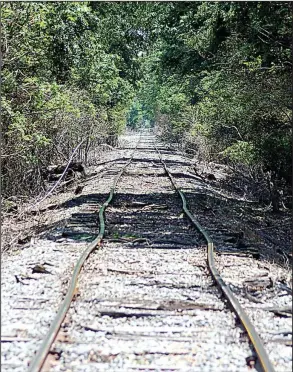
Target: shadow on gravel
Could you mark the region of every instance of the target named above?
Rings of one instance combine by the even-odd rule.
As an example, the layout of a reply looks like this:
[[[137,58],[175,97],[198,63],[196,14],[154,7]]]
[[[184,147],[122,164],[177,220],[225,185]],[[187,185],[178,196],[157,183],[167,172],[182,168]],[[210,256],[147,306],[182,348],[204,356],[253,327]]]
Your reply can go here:
[[[108,194],[89,194],[78,196],[58,205],[58,210],[63,209],[67,209],[82,206],[82,211],[77,213],[73,213],[69,219],[66,218],[45,226],[40,230],[41,234],[40,233],[41,238],[56,241],[70,239],[79,242],[90,242],[95,239],[99,231],[98,210],[108,197]]]
[[[161,164],[160,161],[159,159],[155,159],[141,158],[136,158],[134,157],[132,161],[132,163],[152,163],[152,167],[153,165],[154,164]],[[188,166],[193,163],[191,162],[193,161],[186,161],[170,160],[164,159],[164,162],[168,165],[177,165]],[[98,166],[111,163],[116,163],[121,161],[125,161],[129,160],[129,157],[123,157],[119,158],[103,162],[100,162],[94,165]],[[162,167],[161,165],[159,166]]]
[[[257,259],[280,264],[280,265],[288,268],[292,264],[291,243],[290,239],[291,235],[281,234],[275,237],[279,226],[288,220],[288,212],[280,213],[278,216],[270,214],[271,218],[268,213],[259,208],[258,203],[254,203],[248,202],[234,198],[225,198],[216,193],[207,193],[204,189],[202,193],[185,192],[185,194],[189,208],[196,216],[201,225],[208,231],[215,243],[216,247],[219,251],[231,251],[237,253],[245,253]],[[221,235],[221,240],[217,239],[217,235]],[[228,244],[230,249],[225,248]]]
[[[105,213],[106,230],[104,239],[137,248],[166,249],[177,249],[196,248],[203,249],[205,242],[197,230],[182,212],[181,198],[173,193],[141,194],[117,193]],[[238,201],[238,207],[235,207],[235,200],[226,200],[216,194],[208,195],[203,189],[203,192],[185,192],[189,208],[201,224],[210,234],[220,254],[242,254],[253,257],[256,259],[288,265],[290,248],[284,241],[279,242],[281,246],[274,245],[268,255],[267,241],[251,235],[251,231],[247,231],[246,226],[251,222],[253,231],[257,230],[257,211],[254,221],[252,211],[248,217],[243,214],[243,208],[247,207],[243,201]],[[100,207],[107,199],[109,194],[89,194],[76,197],[60,205],[58,209],[64,209],[76,207],[81,207],[80,212],[72,214],[69,219],[65,219],[44,227],[40,237],[59,242],[69,239],[78,242],[91,242],[97,236],[99,228],[98,212]]]
[[[159,148],[161,154],[164,155],[175,155],[177,156],[181,154],[174,154],[174,150],[162,148],[163,149]],[[149,153],[153,153],[157,155],[157,151],[151,148],[150,148],[144,147],[146,148],[140,148],[137,150],[143,151]],[[127,148],[122,148],[125,150],[132,150],[134,149],[129,147]]]
[[[138,195],[130,194],[118,194],[114,196],[113,202],[109,206],[105,214],[106,229],[105,234],[105,239],[127,239],[133,242],[133,247],[137,248],[142,247],[150,247],[154,249],[163,249],[193,248],[198,246],[203,243],[199,235],[182,213],[180,205],[180,200],[177,196],[177,204],[173,193],[169,194],[142,194]],[[45,239],[56,241],[63,241],[68,238],[77,242],[92,241],[98,233],[99,227],[98,211],[100,207],[108,198],[108,194],[88,194],[88,195],[76,197],[60,205],[59,209],[64,209],[76,207],[81,207],[80,212],[72,214],[70,218],[59,221],[45,227],[41,237]],[[135,241],[135,240],[144,238],[144,241]]]
[[[87,205],[92,204],[96,206],[97,208],[104,203],[108,196],[108,194],[88,194],[84,195],[81,195],[77,197],[75,197],[59,205],[59,209],[65,208],[63,209],[77,207],[83,205],[86,207]]]

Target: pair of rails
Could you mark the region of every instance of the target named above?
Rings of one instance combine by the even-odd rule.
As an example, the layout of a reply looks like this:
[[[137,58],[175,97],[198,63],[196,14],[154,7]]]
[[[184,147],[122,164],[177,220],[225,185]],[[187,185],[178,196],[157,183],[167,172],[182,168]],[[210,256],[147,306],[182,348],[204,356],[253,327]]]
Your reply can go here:
[[[38,351],[29,368],[28,372],[40,372],[49,353],[53,343],[57,336],[63,321],[74,297],[79,274],[85,262],[92,252],[100,247],[105,233],[105,210],[111,202],[114,196],[117,185],[119,181],[126,169],[131,163],[140,143],[142,134],[141,133],[139,139],[131,155],[126,163],[121,169],[114,179],[114,181],[108,197],[99,210],[99,233],[92,243],[84,250],[76,264],[72,275],[71,280],[64,299],[60,306],[58,311]],[[180,196],[182,203],[182,207],[184,212],[193,224],[203,236],[207,244],[207,262],[209,270],[215,282],[246,331],[254,349],[261,366],[264,372],[276,372],[269,358],[261,339],[246,313],[228,286],[224,281],[215,266],[214,254],[214,243],[208,234],[188,208],[186,199],[184,194],[177,185],[175,180],[170,171],[167,167],[160,152],[155,143],[154,146],[158,154],[161,163],[174,188]]]

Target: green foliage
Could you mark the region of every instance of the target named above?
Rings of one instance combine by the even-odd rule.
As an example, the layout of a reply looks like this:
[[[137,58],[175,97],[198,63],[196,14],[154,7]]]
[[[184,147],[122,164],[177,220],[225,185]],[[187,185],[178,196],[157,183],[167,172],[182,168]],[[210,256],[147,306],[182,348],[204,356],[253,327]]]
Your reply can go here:
[[[214,153],[223,154],[233,162],[262,165],[264,171],[271,171],[277,179],[285,179],[291,183],[290,139],[291,135],[291,59],[290,55],[291,37],[291,11],[289,2],[256,2],[248,3],[196,2],[192,3],[173,3],[157,5],[160,9],[159,14],[160,23],[158,37],[154,44],[147,66],[143,89],[147,96],[147,100],[152,102],[152,110],[164,138],[183,144],[187,137],[194,138],[194,144],[199,136],[203,136],[213,148]]]
[[[64,161],[79,142],[87,137],[92,139],[86,142],[86,152],[99,141],[113,142],[126,125],[127,112],[132,102],[140,64],[134,46],[142,43],[141,36],[127,31],[132,29],[132,22],[135,17],[135,7],[129,6],[130,15],[117,4],[104,4],[108,11],[93,3],[25,3],[6,3],[2,5],[2,90],[3,174],[2,185],[3,195],[17,194],[19,191],[27,193],[38,191],[42,186],[41,169],[50,163]],[[32,189],[34,180],[38,182],[37,189]],[[30,175],[28,181],[26,174]]]
[[[255,150],[253,144],[243,141],[237,141],[220,153],[223,155],[223,156],[234,162],[239,163],[250,165],[254,164],[255,158]]]
[[[143,112],[141,103],[139,102],[137,98],[133,101],[133,103],[128,113],[127,114],[127,125],[132,129],[137,129],[140,125],[143,120]]]
[[[65,160],[81,138],[89,138],[86,152],[100,140],[115,144],[115,138],[125,127],[138,128],[141,122],[156,126],[164,139],[183,144],[187,141],[192,148],[200,137],[213,148],[215,155],[223,154],[232,161],[261,166],[278,178],[291,182],[291,161],[290,157],[291,115],[291,11],[289,2],[171,2],[167,3],[55,2],[14,2],[2,4],[2,75],[3,189],[6,195],[17,193],[21,184],[30,192],[33,181],[41,173],[40,169],[51,162]],[[23,173],[31,174],[28,181]]]

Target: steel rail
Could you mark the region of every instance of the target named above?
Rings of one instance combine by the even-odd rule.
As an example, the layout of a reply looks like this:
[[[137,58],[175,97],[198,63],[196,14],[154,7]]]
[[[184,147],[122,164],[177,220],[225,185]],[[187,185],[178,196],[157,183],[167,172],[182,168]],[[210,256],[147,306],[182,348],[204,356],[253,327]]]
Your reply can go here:
[[[107,200],[103,204],[99,210],[99,234],[95,239],[84,251],[76,264],[72,275],[70,284],[65,297],[39,349],[28,370],[28,372],[40,372],[50,351],[52,345],[57,336],[63,321],[69,309],[74,296],[78,280],[78,276],[86,260],[95,249],[100,247],[105,231],[105,226],[104,213],[108,205],[109,205],[113,198],[117,184],[125,170],[132,161],[136,150],[140,142],[142,133],[140,131],[140,137],[128,162],[123,166],[121,170],[115,178]]]
[[[215,266],[214,255],[214,243],[208,234],[187,207],[187,202],[184,194],[177,185],[174,178],[163,160],[162,155],[156,145],[154,144],[159,156],[161,162],[176,191],[178,192],[181,198],[183,210],[190,220],[204,237],[207,243],[207,254],[208,266],[213,278],[231,306],[234,312],[243,325],[254,348],[262,368],[264,372],[275,372],[274,366],[272,364],[266,351],[263,343],[253,324],[251,322],[249,318],[237,299],[233,294],[229,286],[226,284]]]

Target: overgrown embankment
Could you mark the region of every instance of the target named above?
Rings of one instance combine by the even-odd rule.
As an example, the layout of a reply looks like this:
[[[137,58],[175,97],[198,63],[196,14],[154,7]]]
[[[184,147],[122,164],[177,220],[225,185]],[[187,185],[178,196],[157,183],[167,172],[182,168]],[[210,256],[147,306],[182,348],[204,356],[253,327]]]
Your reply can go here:
[[[291,103],[292,80],[291,76],[292,62],[290,49],[292,44],[292,17],[291,4],[287,2],[254,2],[250,3],[226,2],[192,2],[188,3],[157,4],[157,39],[145,65],[145,80],[140,93],[141,107],[157,125],[158,131],[165,140],[174,142],[190,153],[197,153],[208,161],[213,160],[224,162],[251,179],[251,183],[262,183],[263,193],[260,198],[267,203],[272,203],[273,211],[278,211],[283,201],[287,207],[291,207],[291,188],[292,180],[291,157]]]
[[[290,189],[292,184],[291,155],[291,30],[291,2],[182,2],[160,3],[5,3],[2,7],[2,53],[3,57],[2,76],[2,193],[4,197],[35,195],[45,189],[43,171],[49,164],[64,163],[70,156],[74,148],[84,139],[76,160],[86,161],[90,149],[104,142],[113,145],[126,124],[133,128],[140,126],[142,122],[152,126],[156,123],[157,131],[165,141],[175,143],[181,148],[207,161],[214,160],[228,164],[238,173],[242,173],[258,186],[255,195],[266,204],[271,203],[274,212],[283,207],[291,207]]]
[[[103,143],[114,145],[126,122],[126,113],[134,95],[136,63],[134,57],[136,53],[134,46],[128,50],[122,46],[126,44],[129,22],[121,22],[128,9],[123,9],[115,4],[81,3],[4,3],[2,7],[2,87],[2,194],[4,198],[33,196],[45,189],[44,170],[51,164],[58,164],[66,162],[77,145],[83,140],[75,159],[86,161],[89,150]],[[115,24],[115,33],[110,32]]]

